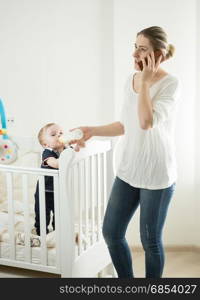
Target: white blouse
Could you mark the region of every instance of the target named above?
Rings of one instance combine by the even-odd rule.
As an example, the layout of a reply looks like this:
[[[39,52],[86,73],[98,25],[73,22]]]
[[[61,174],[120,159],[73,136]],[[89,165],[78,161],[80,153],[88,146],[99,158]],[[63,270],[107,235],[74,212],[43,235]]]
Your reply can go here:
[[[153,108],[153,128],[145,130],[140,127],[138,112],[138,94],[133,90],[132,83],[133,76],[131,73],[125,85],[124,95],[125,95],[122,109],[120,122],[124,125],[125,133],[118,142],[114,153],[116,164],[116,175],[124,181],[134,187],[154,190],[166,188],[173,184],[177,178],[177,172],[174,139],[175,120],[178,101],[180,97],[179,79],[169,73],[155,83],[150,88],[150,96],[152,100]]]

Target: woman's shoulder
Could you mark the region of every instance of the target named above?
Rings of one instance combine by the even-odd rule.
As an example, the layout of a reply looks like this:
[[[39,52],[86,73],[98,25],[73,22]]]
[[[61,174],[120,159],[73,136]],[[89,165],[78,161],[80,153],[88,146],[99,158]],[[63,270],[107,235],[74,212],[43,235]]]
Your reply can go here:
[[[161,91],[165,91],[167,88],[167,92],[169,90],[180,90],[181,88],[181,83],[179,77],[177,75],[169,73],[165,73],[167,74],[160,80],[159,80],[157,85],[155,85],[156,88]]]
[[[177,75],[169,73],[168,72],[162,80],[161,78],[160,84],[157,85],[157,90],[158,88],[159,92],[165,94],[165,93],[168,94],[180,95],[182,89],[181,87],[181,83],[180,79]]]
[[[166,78],[166,81],[170,83],[173,83],[179,85],[180,83],[180,79],[177,75],[169,73],[168,72],[166,76],[165,74]]]

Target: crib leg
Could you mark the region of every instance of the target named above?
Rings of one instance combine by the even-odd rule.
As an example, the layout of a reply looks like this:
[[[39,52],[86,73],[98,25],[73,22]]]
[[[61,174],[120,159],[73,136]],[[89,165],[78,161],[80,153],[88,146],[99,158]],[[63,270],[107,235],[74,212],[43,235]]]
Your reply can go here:
[[[103,270],[99,272],[98,271],[97,277],[99,278],[103,278],[104,276],[104,270]]]
[[[111,263],[107,266],[103,269],[103,270],[98,273],[98,278],[116,278],[117,276],[117,274],[114,267],[112,263]]]
[[[118,277],[115,269],[112,263],[111,263],[106,267],[107,273],[107,277],[111,277],[116,278]]]

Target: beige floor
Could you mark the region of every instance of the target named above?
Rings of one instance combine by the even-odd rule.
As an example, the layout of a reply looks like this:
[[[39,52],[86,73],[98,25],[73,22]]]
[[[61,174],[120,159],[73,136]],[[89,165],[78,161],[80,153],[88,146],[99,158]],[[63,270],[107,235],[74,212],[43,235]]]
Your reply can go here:
[[[200,252],[196,251],[166,251],[166,259],[164,272],[163,277],[180,278],[200,278]],[[53,277],[61,277],[58,275],[52,274],[33,271],[16,268],[13,268],[4,266],[0,266],[0,278],[29,278],[46,277],[44,278]],[[133,264],[135,277],[144,277],[144,256],[143,252],[139,251],[135,251],[133,254]]]
[[[200,252],[194,251],[166,251],[165,256],[165,265],[163,275],[163,277],[174,278],[200,278]],[[141,252],[135,252],[137,253],[133,253],[133,264],[135,277],[144,277],[145,275],[144,258],[144,254]]]

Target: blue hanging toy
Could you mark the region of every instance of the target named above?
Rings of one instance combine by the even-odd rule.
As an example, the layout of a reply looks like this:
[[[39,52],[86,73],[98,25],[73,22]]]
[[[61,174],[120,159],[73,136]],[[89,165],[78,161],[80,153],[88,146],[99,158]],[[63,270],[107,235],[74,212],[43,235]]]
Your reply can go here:
[[[11,140],[7,134],[6,117],[3,102],[0,98],[0,118],[2,126],[2,129],[0,129],[0,164],[9,164],[16,160],[17,158],[17,147],[15,143]]]

